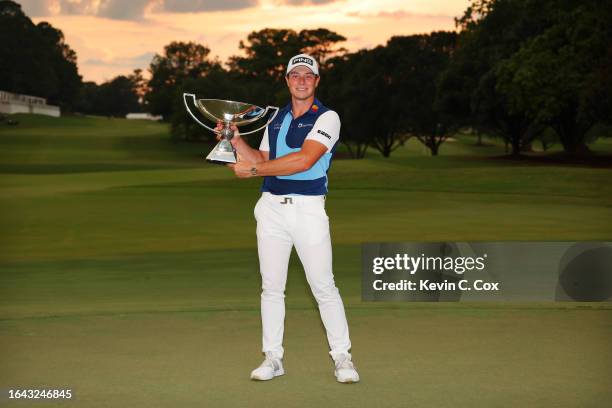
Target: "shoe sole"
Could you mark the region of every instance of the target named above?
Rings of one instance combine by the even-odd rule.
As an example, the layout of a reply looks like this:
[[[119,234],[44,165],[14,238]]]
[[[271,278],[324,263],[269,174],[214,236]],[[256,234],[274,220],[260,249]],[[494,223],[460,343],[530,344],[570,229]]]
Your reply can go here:
[[[360,378],[355,379],[353,378],[339,378],[337,375],[336,378],[337,382],[344,384],[348,384],[357,383],[360,381]]]
[[[276,377],[281,376],[285,374],[284,369],[282,369],[274,372],[273,376],[270,378],[263,378],[251,376],[251,380],[258,381],[268,381],[273,379]]]
[[[352,384],[357,383],[360,381],[358,380],[353,380],[351,379],[342,381],[338,379],[337,380],[338,382],[342,384]]]

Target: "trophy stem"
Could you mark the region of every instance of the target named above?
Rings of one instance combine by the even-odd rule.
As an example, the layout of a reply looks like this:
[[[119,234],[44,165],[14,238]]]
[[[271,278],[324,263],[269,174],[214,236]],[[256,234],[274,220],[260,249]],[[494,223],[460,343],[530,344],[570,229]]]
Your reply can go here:
[[[224,126],[221,132],[222,136],[227,140],[229,141],[230,140],[233,138],[234,133],[231,129],[231,122],[225,121],[224,124]]]

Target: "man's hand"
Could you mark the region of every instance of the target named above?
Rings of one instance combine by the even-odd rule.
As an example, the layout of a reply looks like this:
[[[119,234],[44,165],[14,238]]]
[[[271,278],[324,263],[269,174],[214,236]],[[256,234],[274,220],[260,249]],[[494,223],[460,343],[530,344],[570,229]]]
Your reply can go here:
[[[233,132],[233,136],[230,142],[235,149],[236,145],[239,141],[241,137],[238,129],[236,125],[232,124],[230,128]],[[216,138],[220,142],[223,138],[222,134],[221,136],[221,131],[224,127],[224,123],[222,121],[218,121],[216,128],[215,126]]]
[[[241,161],[239,156],[237,164],[229,164],[226,166],[230,167],[238,178],[248,178],[256,176],[252,172],[252,170],[255,166],[255,164],[250,162]]]

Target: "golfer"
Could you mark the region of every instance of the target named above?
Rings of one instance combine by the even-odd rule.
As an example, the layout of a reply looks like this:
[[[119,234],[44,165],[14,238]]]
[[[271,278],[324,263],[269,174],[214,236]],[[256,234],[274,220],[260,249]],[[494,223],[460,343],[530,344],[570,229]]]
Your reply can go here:
[[[285,311],[284,297],[290,253],[294,245],[305,271],[306,277],[319,308],[321,318],[326,330],[331,356],[335,363],[335,375],[338,382],[345,383],[359,382],[359,376],[351,360],[349,331],[343,303],[334,281],[332,270],[332,251],[328,217],[325,210],[325,196],[328,190],[327,173],[339,139],[340,121],[338,114],[322,105],[315,97],[315,91],[320,81],[318,64],[314,58],[304,53],[289,59],[285,78],[292,101],[281,110],[267,127],[258,150],[250,147],[240,136],[236,126],[232,128],[234,135],[231,141],[239,156],[238,163],[229,165],[239,178],[263,177],[262,194],[255,207],[259,261],[262,280],[261,310],[264,362],[250,374],[252,380],[269,380],[284,374],[283,359],[283,342]]]

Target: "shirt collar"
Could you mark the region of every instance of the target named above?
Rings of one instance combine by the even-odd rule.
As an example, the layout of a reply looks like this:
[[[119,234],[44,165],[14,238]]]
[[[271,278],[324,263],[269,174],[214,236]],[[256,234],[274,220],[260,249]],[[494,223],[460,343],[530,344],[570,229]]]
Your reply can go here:
[[[315,97],[315,98],[309,110],[301,116],[312,115],[316,115],[320,109],[321,109],[322,105],[319,100]],[[290,101],[286,106],[282,108],[281,113],[285,114],[291,111],[292,105]]]

